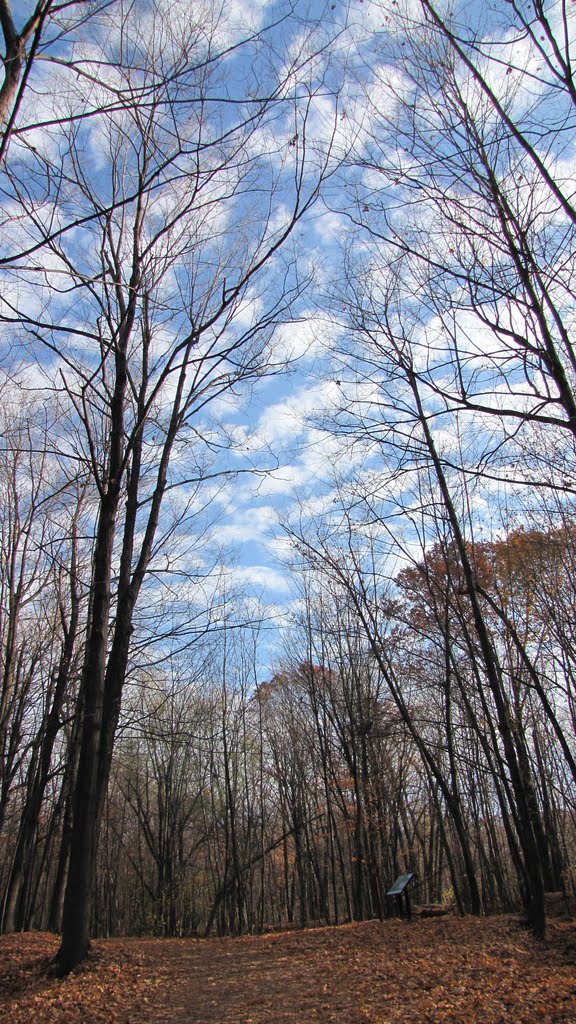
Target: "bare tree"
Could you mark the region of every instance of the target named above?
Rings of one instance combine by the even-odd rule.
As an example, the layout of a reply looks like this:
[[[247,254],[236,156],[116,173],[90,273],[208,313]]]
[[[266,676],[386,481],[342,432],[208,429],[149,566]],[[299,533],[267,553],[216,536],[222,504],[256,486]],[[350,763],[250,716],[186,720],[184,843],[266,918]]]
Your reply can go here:
[[[10,0],[3,0],[0,4],[0,24],[4,46],[3,64],[4,76],[0,89],[0,122],[2,129],[0,144],[0,162],[5,159],[11,135],[33,130],[33,124],[18,125],[18,117],[35,61],[39,59],[53,59],[64,64],[67,57],[66,50],[67,44],[87,21],[106,9],[113,0],[66,0],[59,2],[53,0],[38,0],[23,24],[19,25],[13,14]]]
[[[366,39],[361,80],[371,117],[348,180],[355,229],[349,239],[345,281],[333,307],[355,341],[337,356],[334,372],[343,398],[334,413],[337,431],[355,441],[367,471],[337,496],[344,501],[344,547],[353,530],[370,527],[409,558],[416,542],[423,552],[441,536],[455,553],[467,612],[458,622],[467,632],[467,656],[490,693],[495,727],[509,777],[511,813],[520,846],[527,912],[537,933],[544,930],[544,884],[540,869],[546,848],[528,746],[518,710],[509,658],[510,642],[529,672],[529,657],[500,602],[483,590],[476,556],[478,536],[490,515],[502,520],[501,503],[523,515],[521,491],[528,483],[550,506],[572,487],[574,444],[574,353],[572,348],[574,223],[573,184],[566,162],[566,145],[574,113],[569,20],[563,7],[548,13],[541,4],[524,13],[514,4],[495,5],[488,14],[463,8],[448,16],[426,0],[417,6],[381,5],[389,20],[375,40]],[[329,566],[356,603],[358,615],[379,659],[383,659],[382,624],[373,579],[390,575],[384,552],[375,572],[358,559],[353,548],[344,550],[344,571],[337,544],[320,546]],[[377,106],[372,100],[387,88],[390,102]],[[458,680],[454,665],[447,662],[447,679]],[[495,641],[501,627],[506,640]]]
[[[449,18],[425,0],[405,14],[400,4],[389,11],[391,30],[385,44],[387,59],[397,61],[394,79],[384,78],[394,95],[384,115],[373,109],[370,141],[359,157],[352,185],[356,199],[353,218],[362,229],[373,266],[393,265],[403,283],[403,316],[418,328],[412,343],[419,349],[415,369],[427,398],[458,418],[458,430],[467,437],[469,458],[462,471],[570,490],[575,430],[572,276],[575,217],[573,183],[565,159],[574,113],[569,14],[560,6],[549,13],[541,3],[524,12],[515,4],[498,4],[488,13],[460,11]]]
[[[76,41],[75,67],[81,66],[82,88],[51,94],[55,115],[44,119],[35,148],[14,151],[4,179],[19,212],[12,253],[4,261],[6,281],[19,282],[5,291],[1,316],[18,346],[26,336],[37,353],[46,384],[62,393],[70,405],[70,430],[55,440],[61,455],[81,465],[94,486],[96,498],[93,574],[80,697],[82,729],[60,967],[67,972],[87,951],[90,897],[99,824],[130,653],[135,609],[151,563],[162,563],[161,536],[168,527],[162,512],[166,495],[195,487],[206,474],[207,459],[226,442],[208,408],[215,400],[274,368],[273,339],[275,326],[291,317],[304,282],[285,244],[317,198],[322,181],[332,170],[329,126],[322,145],[313,146],[309,131],[317,93],[326,91],[323,39],[315,46],[310,31],[294,62],[280,71],[266,60],[266,41],[277,29],[247,30],[208,7],[195,14],[183,3],[179,18],[159,2],[148,5],[143,15],[120,2],[108,6],[94,38]],[[119,102],[108,103],[111,90]]]

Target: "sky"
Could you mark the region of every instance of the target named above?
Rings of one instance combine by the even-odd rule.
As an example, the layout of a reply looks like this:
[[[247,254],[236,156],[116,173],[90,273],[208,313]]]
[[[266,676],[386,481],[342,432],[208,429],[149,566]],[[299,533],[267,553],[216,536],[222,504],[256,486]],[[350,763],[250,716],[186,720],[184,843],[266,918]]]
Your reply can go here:
[[[259,671],[266,676],[274,670],[276,628],[288,622],[299,596],[286,565],[292,548],[280,523],[312,515],[329,526],[339,509],[339,483],[349,475],[358,490],[374,478],[378,461],[368,444],[352,445],[330,427],[352,407],[377,418],[379,398],[373,381],[357,381],[351,368],[351,314],[338,295],[346,251],[363,288],[370,277],[385,290],[393,230],[434,233],[437,208],[411,186],[418,175],[435,189],[433,158],[450,159],[453,137],[431,84],[410,76],[407,52],[415,60],[424,13],[419,0],[359,0],[298,4],[288,18],[283,3],[234,1],[219,20],[211,0],[193,6],[201,30],[182,39],[191,0],[141,4],[131,43],[107,11],[83,28],[48,35],[20,113],[28,127],[11,145],[11,180],[5,179],[0,244],[3,315],[9,330],[22,314],[27,320],[27,342],[16,330],[4,345],[10,347],[9,372],[51,402],[67,388],[81,406],[82,384],[96,367],[103,332],[101,311],[90,283],[107,279],[107,261],[117,258],[128,288],[134,212],[130,203],[119,205],[111,228],[118,248],[103,255],[95,245],[91,200],[72,174],[67,141],[59,128],[38,124],[65,115],[77,125],[76,152],[88,185],[103,203],[111,203],[138,178],[137,148],[131,151],[133,125],[118,111],[109,119],[83,116],[87,109],[131,86],[147,98],[154,67],[174,61],[176,95],[187,115],[177,124],[182,151],[171,159],[169,173],[159,168],[174,139],[169,117],[164,120],[156,154],[158,182],[150,191],[149,222],[150,256],[147,269],[156,290],[154,356],[158,381],[170,363],[170,354],[190,328],[192,306],[206,321],[248,260],[282,234],[298,179],[305,198],[312,195],[315,176],[324,164],[324,191],[296,227],[285,258],[272,256],[269,273],[255,279],[236,307],[234,321],[205,330],[200,344],[215,382],[221,365],[218,346],[252,328],[277,293],[282,280],[294,288],[299,275],[311,280],[284,323],[276,326],[267,343],[275,365],[289,368],[231,388],[212,403],[210,417],[198,405],[197,420],[214,449],[225,434],[234,442],[213,468],[232,474],[226,487],[215,479],[211,490],[215,538],[231,580],[246,587],[254,608],[267,622]],[[512,26],[510,6],[463,2],[455,7],[479,35],[478,59],[495,94],[506,98],[509,111],[533,129],[553,112],[557,127],[537,150],[558,181],[571,182],[576,166],[572,117],[551,86],[550,43]],[[439,382],[448,329],[442,308],[424,307],[418,268],[406,264],[399,290],[414,325],[413,342],[431,386]],[[552,269],[565,241],[566,225],[555,197],[542,193],[520,157],[513,181],[519,203],[539,203],[538,230]],[[493,334],[462,308],[453,331],[466,346],[469,380],[487,381]],[[452,411],[437,418],[436,437],[447,457],[460,441],[460,422]],[[470,109],[489,122],[491,113],[472,75],[461,69],[461,88]],[[510,361],[505,374],[491,380],[490,402],[510,401],[516,369]],[[218,171],[218,154],[241,138],[247,163]],[[227,51],[214,78],[209,60],[203,72],[188,76],[189,63],[206,61],[207,43]],[[261,90],[279,88],[273,109],[251,122]],[[390,485],[387,501],[407,504],[414,480],[406,475],[396,495]],[[489,426],[466,441],[472,459],[488,441]],[[572,285],[558,258],[556,276],[563,303]],[[410,143],[411,110],[421,133],[421,146]],[[557,26],[563,5],[549,4],[550,25]],[[14,11],[21,23],[34,4],[21,2]],[[449,241],[445,225],[437,234],[444,259]],[[265,39],[244,40],[265,25],[273,25]],[[165,260],[167,242],[180,254],[172,267]],[[169,373],[162,393],[166,408],[173,395]],[[495,259],[493,243],[477,256],[480,262]],[[158,440],[152,429],[148,438],[151,465]],[[574,19],[569,11],[567,47],[574,42]],[[486,493],[476,494],[477,510],[488,508]],[[109,173],[112,152],[122,173]],[[271,188],[274,198],[271,217],[265,215]],[[59,168],[62,177],[46,175],[47,166]],[[48,232],[51,246],[35,247]],[[97,410],[89,428],[98,433]],[[529,401],[518,389],[513,401]],[[385,223],[388,242],[378,235]],[[219,284],[211,287],[215,265]]]

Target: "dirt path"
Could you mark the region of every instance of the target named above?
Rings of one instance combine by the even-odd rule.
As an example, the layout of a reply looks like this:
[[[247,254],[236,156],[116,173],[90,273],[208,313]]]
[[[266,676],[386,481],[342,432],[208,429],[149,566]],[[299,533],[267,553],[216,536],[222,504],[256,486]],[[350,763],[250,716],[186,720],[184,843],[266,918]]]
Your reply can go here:
[[[156,1024],[422,1024],[576,1024],[576,921],[555,922],[545,943],[539,943],[512,917],[487,919],[457,919],[377,922],[237,939],[187,940],[131,939],[94,942],[94,953],[85,965],[62,982],[46,976],[46,965],[58,946],[54,936],[27,935],[0,937],[0,1022],[8,1024]]]
[[[149,1003],[147,1024],[312,1024],[318,1021],[345,1024],[409,1024],[478,1021],[482,1024],[564,1022],[576,1023],[576,932],[559,934],[543,949],[523,930],[507,921],[461,921],[453,918],[445,921],[385,922],[250,938],[170,943],[170,966],[155,999]],[[142,954],[154,955],[154,943],[136,945]]]
[[[159,1024],[168,1021],[174,1024],[193,1022],[220,1022],[224,1024],[250,1024],[263,1021],[295,1021],[317,1016],[320,998],[328,993],[327,964],[310,958],[311,950],[308,942],[300,946],[294,941],[280,941],[275,937],[233,940],[170,943],[170,966],[163,965],[162,972],[166,972],[167,987],[162,986],[161,999],[149,1004],[150,1023]],[[142,954],[148,951],[147,942],[138,945]]]

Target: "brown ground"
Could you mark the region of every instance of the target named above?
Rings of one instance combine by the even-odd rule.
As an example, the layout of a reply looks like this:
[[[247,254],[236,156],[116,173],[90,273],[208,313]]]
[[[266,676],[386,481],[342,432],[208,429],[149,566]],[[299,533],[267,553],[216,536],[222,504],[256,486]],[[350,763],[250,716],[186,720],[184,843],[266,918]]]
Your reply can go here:
[[[512,916],[481,919],[446,917],[408,922],[393,920],[235,939],[187,940],[129,939],[96,941],[89,962],[61,982],[46,975],[46,968],[58,945],[54,936],[34,933],[0,938],[0,1024],[225,1024],[393,1024],[467,1024],[545,1024],[576,1023],[576,919],[552,922],[545,943],[537,942]]]

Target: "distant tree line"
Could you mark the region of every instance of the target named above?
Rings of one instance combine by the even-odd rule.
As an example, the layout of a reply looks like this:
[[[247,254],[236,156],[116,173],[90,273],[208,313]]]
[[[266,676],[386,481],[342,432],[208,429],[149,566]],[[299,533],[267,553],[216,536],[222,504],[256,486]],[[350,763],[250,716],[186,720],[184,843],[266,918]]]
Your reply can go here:
[[[519,837],[522,824],[508,767],[512,742],[529,808],[543,890],[573,895],[576,890],[575,764],[571,742],[576,711],[576,652],[566,639],[572,634],[574,526],[552,532],[518,530],[470,553],[482,592],[482,608],[499,674],[500,692],[491,693],[455,550],[439,541],[423,561],[401,571],[387,592],[353,592],[340,557],[331,579],[312,565],[306,572],[300,622],[290,636],[295,659],[267,682],[254,687],[254,638],[245,627],[197,640],[190,651],[165,667],[141,667],[126,692],[102,817],[91,921],[92,934],[225,934],[386,916],[396,909],[385,893],[399,871],[415,871],[414,899],[421,904],[451,903],[461,912],[486,913],[520,908],[527,903],[530,876]],[[70,846],[70,797],[79,741],[74,704],[78,662],[67,658],[74,602],[55,568],[22,612],[11,700],[5,702],[5,735],[19,741],[5,744],[1,876],[4,930],[60,927],[66,862]],[[62,696],[61,672],[68,662],[68,686]],[[499,701],[506,705],[505,732]]]

